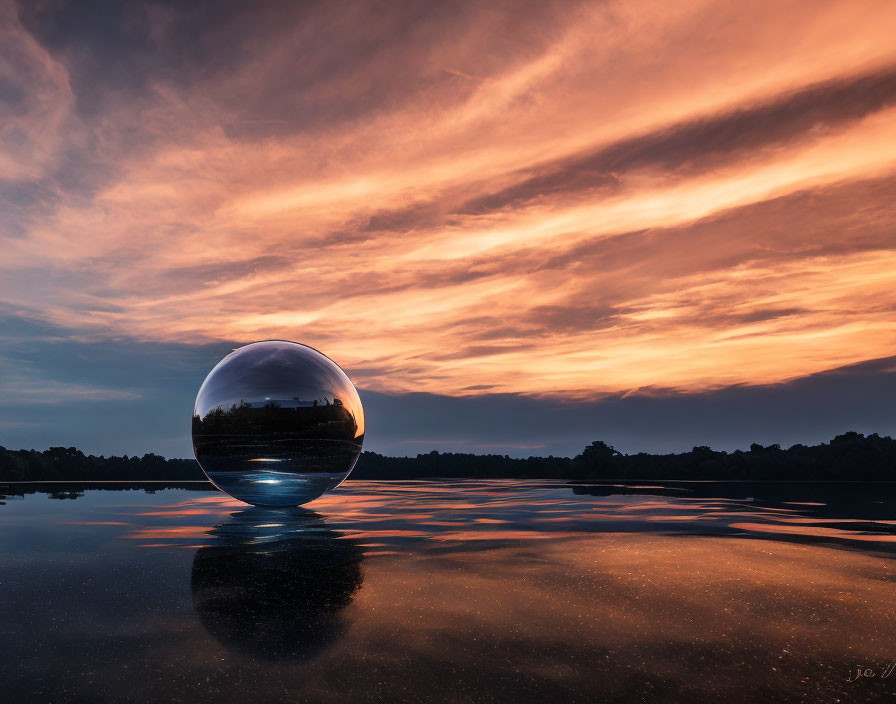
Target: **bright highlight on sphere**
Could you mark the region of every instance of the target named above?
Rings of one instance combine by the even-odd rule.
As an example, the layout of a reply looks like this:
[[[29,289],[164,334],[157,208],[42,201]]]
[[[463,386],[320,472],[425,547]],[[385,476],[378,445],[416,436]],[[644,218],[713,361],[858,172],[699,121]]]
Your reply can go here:
[[[295,342],[273,340],[249,344],[230,353],[214,367],[201,386],[193,410],[192,434],[195,457],[209,480],[221,490],[242,501],[259,506],[296,506],[309,502],[342,483],[351,471],[361,451],[365,429],[361,401],[353,384],[337,364],[315,349]]]

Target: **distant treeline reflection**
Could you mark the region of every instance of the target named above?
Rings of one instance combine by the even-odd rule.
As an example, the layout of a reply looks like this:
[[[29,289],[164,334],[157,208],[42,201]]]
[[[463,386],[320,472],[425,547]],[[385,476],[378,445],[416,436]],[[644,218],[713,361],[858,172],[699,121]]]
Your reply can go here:
[[[316,400],[309,404],[284,406],[279,401],[271,401],[261,404],[242,402],[227,409],[220,407],[215,408],[202,417],[194,415],[192,421],[193,437],[213,437],[242,435],[263,436],[288,436],[294,438],[307,437],[317,439],[323,438],[348,439],[357,436],[358,427],[354,417],[337,397],[332,403],[326,398],[322,404]]]
[[[748,451],[723,452],[700,446],[682,454],[621,454],[603,442],[594,441],[575,457],[544,457],[512,458],[505,455],[483,455],[432,452],[411,457],[388,457],[372,452],[363,452],[349,479],[408,479],[433,477],[462,478],[616,479],[797,480],[896,480],[896,441],[890,437],[847,432],[826,443],[813,446],[797,445],[784,449],[777,445],[763,446],[754,443]],[[157,480],[180,481],[206,479],[194,459],[166,459],[157,455],[110,457],[87,455],[73,447],[52,447],[46,451],[24,450],[15,451],[0,447],[0,481],[126,481]]]

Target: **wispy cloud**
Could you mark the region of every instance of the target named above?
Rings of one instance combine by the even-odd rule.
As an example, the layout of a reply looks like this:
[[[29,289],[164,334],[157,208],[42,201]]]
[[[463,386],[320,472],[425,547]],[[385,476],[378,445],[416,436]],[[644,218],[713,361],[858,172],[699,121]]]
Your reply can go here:
[[[87,337],[191,342],[279,337],[302,340],[337,358],[368,389],[448,394],[519,393],[590,397],[656,387],[697,391],[737,384],[772,383],[892,354],[896,340],[896,47],[891,40],[896,8],[891,2],[729,4],[639,2],[631,3],[459,3],[448,8],[403,1],[374,12],[366,6],[260,4],[256,11],[210,14],[200,5],[163,11],[134,2],[109,11],[98,26],[116,26],[121,40],[71,19],[66,8],[3,10],[3,31],[16,51],[0,68],[15,79],[0,159],[4,169],[0,301],[36,320],[78,329]]]
[[[132,401],[142,398],[139,393],[128,390],[96,387],[82,384],[67,383],[44,378],[31,378],[29,379],[4,379],[5,405],[61,404],[106,401]]]

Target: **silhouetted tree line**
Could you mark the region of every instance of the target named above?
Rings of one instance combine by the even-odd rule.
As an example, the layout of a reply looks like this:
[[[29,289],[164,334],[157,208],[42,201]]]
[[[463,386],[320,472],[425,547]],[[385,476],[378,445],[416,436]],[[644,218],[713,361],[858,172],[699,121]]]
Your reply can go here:
[[[194,459],[168,459],[152,453],[145,454],[141,457],[133,456],[111,457],[87,455],[73,447],[52,447],[42,452],[33,450],[8,450],[0,445],[0,481],[135,481],[155,479],[164,480],[187,480],[206,479]]]
[[[896,440],[889,437],[848,432],[834,438],[831,442],[814,446],[796,445],[784,450],[777,444],[765,446],[753,443],[748,451],[716,451],[701,445],[685,453],[655,454],[643,453],[624,455],[602,441],[591,442],[577,457],[532,457],[521,459],[500,455],[483,455],[432,452],[411,458],[392,458],[364,451],[351,477],[357,479],[401,479],[422,477],[544,478],[591,479],[655,479],[832,480],[896,480]]]
[[[748,451],[724,452],[701,446],[684,453],[656,454],[641,453],[626,455],[599,441],[592,442],[576,457],[543,457],[513,458],[506,455],[484,455],[431,452],[411,457],[388,457],[372,452],[362,452],[350,479],[408,479],[430,477],[463,478],[610,479],[803,480],[896,480],[896,441],[890,437],[847,432],[826,443],[813,446],[796,445],[784,450],[777,444],[766,446],[753,444]],[[167,459],[154,454],[146,454],[141,457],[110,457],[86,455],[74,448],[54,447],[42,452],[31,450],[13,451],[0,447],[0,481],[169,480],[193,480],[205,478],[195,460]]]

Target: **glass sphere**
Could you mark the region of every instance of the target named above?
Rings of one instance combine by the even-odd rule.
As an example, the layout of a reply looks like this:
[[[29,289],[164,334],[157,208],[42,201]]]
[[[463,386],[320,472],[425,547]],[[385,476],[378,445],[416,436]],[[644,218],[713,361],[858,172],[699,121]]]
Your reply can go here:
[[[284,507],[304,504],[341,484],[351,471],[361,451],[365,431],[362,405],[355,387],[337,364],[313,348],[293,342],[273,340],[249,344],[234,351],[219,362],[207,376],[198,393],[193,411],[192,434],[195,456],[205,474],[215,486],[237,499],[258,506]]]

